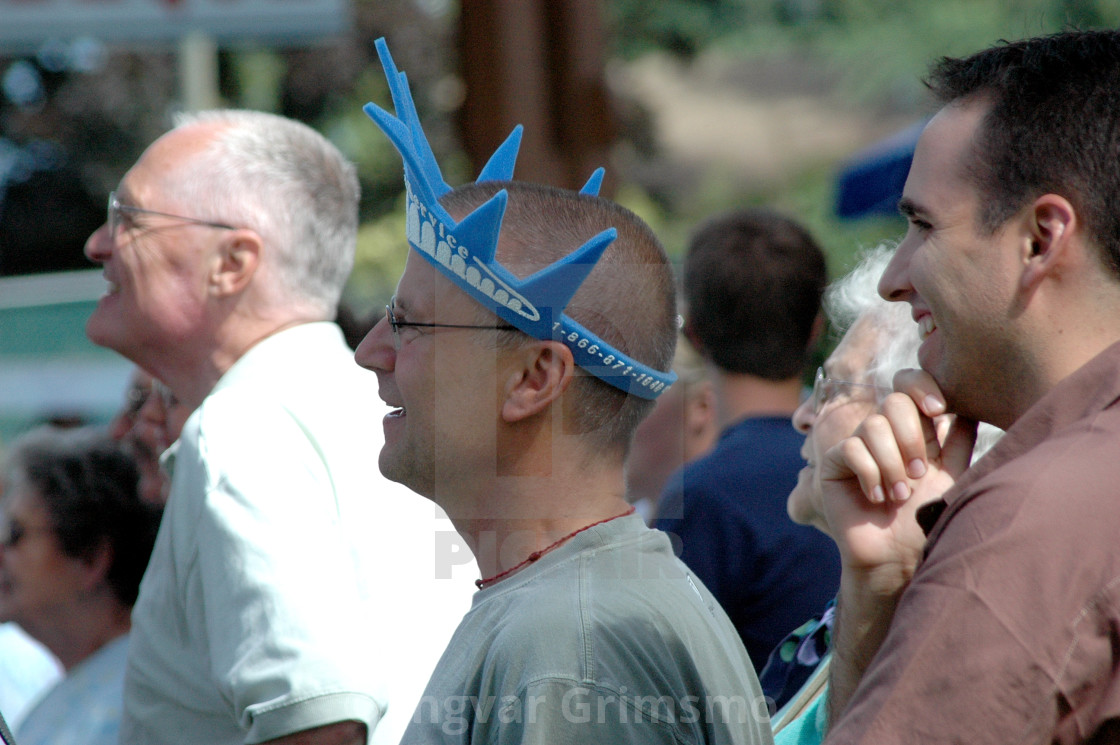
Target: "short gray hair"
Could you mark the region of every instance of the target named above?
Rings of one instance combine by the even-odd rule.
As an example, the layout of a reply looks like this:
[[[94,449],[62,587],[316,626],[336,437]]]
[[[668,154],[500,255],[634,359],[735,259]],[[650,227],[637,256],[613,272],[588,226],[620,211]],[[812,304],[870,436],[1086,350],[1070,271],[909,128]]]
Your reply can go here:
[[[174,128],[214,124],[225,126],[205,152],[187,168],[181,185],[181,195],[196,204],[201,217],[255,230],[265,242],[268,269],[276,278],[285,297],[302,301],[321,311],[324,317],[333,317],[344,285],[353,267],[357,231],[360,188],[354,167],[330,141],[305,124],[273,114],[244,110],[214,110],[177,115]]]
[[[921,344],[917,323],[913,320],[908,303],[887,301],[878,294],[878,284],[898,245],[893,242],[885,242],[863,252],[856,266],[848,274],[832,283],[826,291],[824,299],[825,312],[839,334],[846,333],[857,321],[867,319],[878,331],[878,342],[868,370],[868,379],[872,384],[886,388],[892,388],[894,374],[900,370],[919,367],[918,350]],[[973,451],[974,461],[989,449],[1002,435],[1003,431],[987,423],[979,423],[977,441]]]

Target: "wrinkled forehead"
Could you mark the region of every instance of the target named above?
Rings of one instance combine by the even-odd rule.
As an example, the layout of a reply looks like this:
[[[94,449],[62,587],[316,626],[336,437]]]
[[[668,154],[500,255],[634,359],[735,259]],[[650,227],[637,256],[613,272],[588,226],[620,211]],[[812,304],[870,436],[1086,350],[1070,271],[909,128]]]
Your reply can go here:
[[[858,382],[867,378],[869,370],[882,342],[882,334],[874,319],[865,314],[856,320],[842,338],[825,363],[826,374],[830,377]]]
[[[139,203],[148,206],[154,198],[174,196],[177,184],[187,168],[196,163],[210,146],[223,127],[213,123],[189,125],[167,132],[152,143],[123,177],[117,191],[122,201]]]

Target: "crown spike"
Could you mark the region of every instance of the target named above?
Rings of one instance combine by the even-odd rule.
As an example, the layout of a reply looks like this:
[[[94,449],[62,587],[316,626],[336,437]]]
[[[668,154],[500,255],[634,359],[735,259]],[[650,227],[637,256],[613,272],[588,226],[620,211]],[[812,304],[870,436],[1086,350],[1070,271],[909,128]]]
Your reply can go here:
[[[469,235],[476,240],[469,248],[474,256],[481,261],[488,264],[493,262],[508,198],[507,192],[503,189],[497,193],[482,205],[473,211],[455,226],[455,233],[462,235]]]
[[[551,307],[554,317],[558,318],[586,278],[594,268],[608,245],[616,239],[618,231],[614,228],[609,228],[593,237],[577,250],[522,280],[520,290],[527,296],[535,298],[539,306]]]
[[[439,189],[438,197],[453,189],[443,180],[441,171],[422,127],[415,105],[414,100],[409,92],[407,81],[407,74],[402,72],[400,76],[404,93],[403,99],[397,108],[402,111],[402,117],[411,132],[411,141],[419,158],[419,162],[424,168],[426,178],[434,189]]]
[[[494,181],[508,181],[513,179],[515,164],[522,138],[523,126],[518,124],[499,148],[493,153],[477,178],[475,182]]]
[[[444,181],[436,159],[424,134],[410,90],[406,73],[399,71],[395,64],[384,38],[378,38],[375,43],[378,55],[386,74],[392,100],[397,113],[396,118],[386,112],[384,119],[398,122],[408,133],[408,139],[394,140],[397,149],[404,153],[400,145],[404,144],[417,156],[410,165],[425,177],[421,179],[429,184],[439,197],[452,189]],[[369,108],[372,103],[363,108],[369,116],[374,117]],[[380,119],[374,120],[382,124]]]
[[[400,153],[404,162],[408,185],[416,191],[424,204],[438,206],[438,198],[451,189],[438,177],[435,184],[442,186],[442,191],[436,194],[429,176],[430,171],[423,162],[423,153],[418,153],[414,148],[413,139],[405,123],[390,114],[374,103],[367,103],[362,109],[381,129]],[[441,213],[441,218],[445,217],[447,213]],[[424,176],[417,179],[417,175]]]
[[[589,179],[579,192],[582,194],[593,196],[598,196],[606,170],[601,166],[594,171]]]

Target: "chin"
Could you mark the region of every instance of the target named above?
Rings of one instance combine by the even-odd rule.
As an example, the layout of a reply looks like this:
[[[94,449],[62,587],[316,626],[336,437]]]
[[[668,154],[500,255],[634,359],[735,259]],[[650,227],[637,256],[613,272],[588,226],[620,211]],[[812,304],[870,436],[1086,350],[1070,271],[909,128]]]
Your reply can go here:
[[[95,345],[106,347],[110,346],[110,340],[105,331],[104,325],[98,316],[98,310],[95,310],[87,321],[85,328],[86,335]]]
[[[790,496],[787,501],[787,512],[791,520],[795,523],[802,525],[810,524],[813,516],[813,512],[805,502],[806,500],[795,490]]]
[[[423,496],[431,498],[429,490],[424,489],[423,485],[417,477],[411,464],[396,457],[391,453],[387,452],[387,445],[381,452],[378,462],[378,466],[382,476],[391,481],[398,483]]]
[[[109,349],[131,360],[128,353],[129,347],[125,339],[121,339],[116,332],[118,328],[111,321],[99,319],[95,310],[86,325],[85,331],[88,339],[97,346]]]

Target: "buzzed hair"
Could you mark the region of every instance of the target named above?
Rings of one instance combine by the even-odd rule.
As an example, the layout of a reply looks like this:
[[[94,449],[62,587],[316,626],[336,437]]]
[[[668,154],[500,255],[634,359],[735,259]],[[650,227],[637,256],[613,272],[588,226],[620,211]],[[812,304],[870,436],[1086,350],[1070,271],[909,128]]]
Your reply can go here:
[[[566,256],[605,229],[614,227],[618,234],[570,302],[564,313],[622,352],[656,370],[668,371],[672,362],[677,334],[675,286],[667,254],[650,228],[632,212],[608,200],[548,186],[520,182],[500,181],[465,185],[444,196],[440,203],[455,215],[467,214],[504,188],[509,195],[498,250],[498,260],[517,277],[524,278]],[[654,401],[630,395],[589,374],[578,376],[570,391],[564,426],[567,432],[587,435],[590,446],[626,453],[635,428],[653,407]],[[498,335],[501,344],[525,338],[518,331]]]

